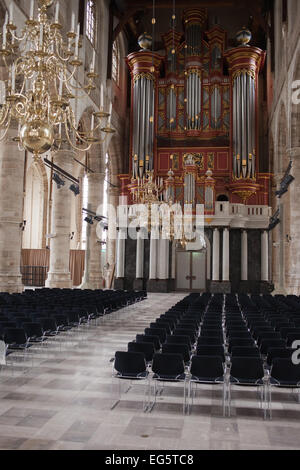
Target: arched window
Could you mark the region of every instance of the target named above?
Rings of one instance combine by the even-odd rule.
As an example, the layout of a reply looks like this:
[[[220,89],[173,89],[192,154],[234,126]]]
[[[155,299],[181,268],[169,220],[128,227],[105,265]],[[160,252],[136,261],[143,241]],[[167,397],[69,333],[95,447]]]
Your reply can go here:
[[[112,79],[117,83],[115,84],[119,84],[120,72],[120,52],[119,43],[117,39],[116,39],[113,44],[112,59]]]
[[[95,45],[96,35],[96,1],[94,0],[87,0],[86,15],[86,35],[92,44],[93,45]]]

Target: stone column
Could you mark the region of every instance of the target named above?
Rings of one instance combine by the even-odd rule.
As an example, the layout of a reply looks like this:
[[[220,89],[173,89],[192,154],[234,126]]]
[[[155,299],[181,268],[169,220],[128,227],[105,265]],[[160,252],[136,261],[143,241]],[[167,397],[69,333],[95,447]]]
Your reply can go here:
[[[241,239],[241,281],[248,281],[248,235],[246,230],[242,230]]]
[[[261,234],[261,280],[264,281],[269,281],[269,271],[268,267],[269,263],[269,252],[268,254],[269,248],[269,238],[268,231],[264,230]]]
[[[154,280],[158,277],[157,272],[157,252],[158,244],[159,240],[154,237],[156,236],[151,233],[150,243],[150,247],[149,272],[149,278],[150,280]]]
[[[98,289],[103,289],[103,279],[101,261],[101,252],[102,246],[99,242],[102,234],[102,230],[98,222],[94,221],[94,224],[91,226],[89,244],[89,256],[87,259],[88,265],[84,267],[88,272],[88,278],[89,280],[88,285],[82,286],[83,288]],[[103,193],[104,173],[89,173],[88,178],[88,205],[90,210],[102,216]]]
[[[300,147],[296,147],[291,149],[288,153],[293,162],[291,173],[295,179],[289,188],[290,194],[290,218],[291,222],[290,231],[290,264],[289,268],[290,276],[290,284],[289,293],[295,295],[300,295],[300,203],[299,205],[300,197]]]
[[[72,288],[72,283],[69,265],[70,249],[70,234],[71,214],[70,205],[72,193],[69,189],[70,182],[66,181],[64,186],[57,190],[57,184],[53,182],[52,224],[51,232],[54,236],[50,241],[50,257],[48,277],[46,281],[46,287],[51,288]],[[68,173],[72,173],[74,152],[69,150],[59,150],[54,155],[54,163]]]
[[[136,278],[139,279],[143,279],[144,275],[144,240],[143,235],[141,231],[140,230],[137,234],[136,247]]]
[[[118,234],[117,245],[117,264],[116,275],[117,279],[124,279],[125,273],[125,239],[124,235],[125,233],[125,229],[123,228],[119,228]]]
[[[219,281],[220,273],[220,236],[219,229],[215,228],[213,232],[213,264],[212,281]]]
[[[24,157],[25,153],[19,151],[17,145],[12,139],[16,135],[17,131],[12,129],[8,133],[6,140],[0,143],[0,245],[0,292],[19,293],[23,291],[22,279],[20,271],[21,257],[21,231],[20,224],[23,219],[23,186],[24,164]]]
[[[158,278],[162,280],[170,279],[169,278],[169,240],[167,239],[160,239],[159,241],[158,262]]]
[[[226,282],[230,281],[229,280],[229,270],[230,256],[229,235],[229,230],[228,228],[224,228],[223,233],[223,253],[222,274],[222,280]]]
[[[119,198],[119,189],[111,187],[108,190],[108,200],[109,204],[108,211],[108,229],[106,251],[106,263],[109,265],[107,274],[106,287],[108,288],[110,287],[108,283],[114,271],[116,275],[116,244],[117,238],[116,223],[116,219],[117,209]]]

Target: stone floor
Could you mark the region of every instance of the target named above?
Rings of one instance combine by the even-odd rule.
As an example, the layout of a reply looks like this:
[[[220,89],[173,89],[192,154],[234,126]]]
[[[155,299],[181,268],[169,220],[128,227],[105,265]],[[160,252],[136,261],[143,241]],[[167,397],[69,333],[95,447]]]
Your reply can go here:
[[[87,449],[112,449],[117,450],[138,449],[183,449],[300,449],[300,406],[290,394],[280,391],[273,392],[273,421],[263,421],[262,413],[258,406],[256,391],[240,390],[233,392],[232,418],[222,418],[221,390],[207,386],[200,389],[190,416],[182,415],[182,387],[178,385],[167,386],[151,413],[142,413],[143,386],[139,384],[122,396],[122,401],[112,410],[111,376],[112,366],[110,361],[116,350],[126,350],[127,343],[146,327],[148,323],[184,296],[180,294],[149,294],[148,300],[139,303],[136,307],[121,311],[97,327],[92,328],[62,342],[62,347],[55,344],[42,352],[33,353],[33,368],[29,359],[23,364],[31,366],[24,369],[22,364],[10,365],[0,372],[0,449]]]

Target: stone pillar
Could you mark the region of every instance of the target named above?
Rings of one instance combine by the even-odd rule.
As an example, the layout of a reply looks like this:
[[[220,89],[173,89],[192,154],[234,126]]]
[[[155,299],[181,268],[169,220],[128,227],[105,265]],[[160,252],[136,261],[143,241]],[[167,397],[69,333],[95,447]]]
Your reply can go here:
[[[215,228],[213,232],[213,264],[212,281],[219,281],[220,271],[220,236],[219,229]]]
[[[123,228],[119,228],[118,234],[117,245],[117,264],[116,275],[117,279],[124,279],[125,273],[125,239],[124,235],[125,233],[125,229]]]
[[[139,229],[141,230],[137,232],[136,247],[136,278],[134,281],[134,289],[137,290],[143,290],[144,286],[144,235],[142,229]]]
[[[228,228],[224,228],[223,233],[223,253],[222,274],[222,280],[226,282],[230,281],[229,280],[229,271],[230,255],[229,234],[229,230]]]
[[[290,276],[290,282],[289,293],[295,295],[300,295],[300,203],[299,205],[300,197],[300,147],[291,148],[288,153],[293,162],[291,173],[295,179],[289,188],[290,194],[290,218],[291,222],[290,229],[290,237],[291,239],[289,244],[290,250],[290,264],[289,268]]]
[[[159,242],[158,263],[158,278],[162,280],[170,279],[169,278],[169,240],[167,239],[160,239]]]
[[[136,249],[136,278],[139,279],[143,279],[144,275],[144,240],[143,235],[140,230],[137,234]]]
[[[153,280],[157,278],[157,252],[158,244],[159,240],[155,238],[155,236],[151,234],[150,243],[150,250],[149,269],[149,280],[153,279]]]
[[[18,132],[12,129],[8,133],[6,140],[0,143],[0,242],[0,292],[19,293],[23,291],[22,279],[20,271],[21,257],[21,230],[20,225],[23,219],[23,186],[24,164],[24,157],[25,153],[18,150],[17,144],[12,141],[12,137]]]
[[[91,225],[89,244],[89,256],[87,259],[88,265],[84,267],[88,272],[88,278],[89,280],[88,285],[81,286],[84,288],[97,289],[103,289],[103,278],[101,262],[101,251],[102,247],[99,241],[102,234],[102,229],[95,220],[92,226]],[[90,210],[102,216],[103,193],[104,173],[89,173],[88,178],[88,205]]]
[[[269,238],[268,231],[264,230],[261,234],[261,280],[266,282],[269,281]]]
[[[111,187],[108,190],[108,200],[109,204],[108,211],[108,229],[106,251],[106,262],[108,265],[108,269],[106,283],[106,287],[109,288],[109,281],[114,271],[116,275],[116,241],[117,237],[116,226],[116,219],[117,209],[119,198],[119,189]]]
[[[241,239],[241,281],[248,281],[248,235],[246,230],[242,230]]]
[[[72,288],[72,283],[69,265],[70,249],[70,234],[71,214],[70,205],[72,193],[69,189],[69,184],[67,180],[65,185],[58,189],[56,183],[53,182],[52,224],[51,232],[54,236],[50,241],[50,257],[48,277],[46,281],[46,287],[53,288]],[[69,150],[59,150],[54,155],[54,163],[68,173],[72,173],[74,152]]]

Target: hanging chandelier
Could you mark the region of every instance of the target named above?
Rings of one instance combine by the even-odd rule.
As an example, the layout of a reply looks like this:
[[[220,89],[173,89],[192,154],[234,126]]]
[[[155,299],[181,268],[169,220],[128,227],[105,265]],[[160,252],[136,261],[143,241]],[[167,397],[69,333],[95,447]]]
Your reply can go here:
[[[72,16],[72,26],[65,40],[61,33],[62,26],[59,22],[59,2],[56,3],[54,23],[50,20],[47,14],[47,9],[53,4],[53,0],[39,0],[38,17],[34,19],[34,0],[31,0],[29,17],[19,37],[16,33],[16,27],[13,21],[13,6],[11,2],[9,17],[6,13],[0,46],[0,63],[8,72],[8,76],[4,83],[0,104],[0,141],[4,139],[11,125],[16,121],[18,125],[18,133],[14,140],[19,142],[19,149],[25,149],[36,156],[42,154],[53,148],[58,149],[65,140],[73,148],[78,151],[88,151],[93,144],[102,143],[108,134],[115,132],[110,125],[110,113],[104,112],[102,95],[100,111],[92,114],[90,130],[86,131],[78,130],[74,110],[76,102],[79,98],[84,98],[96,89],[95,80],[99,76],[95,72],[95,50],[90,69],[86,76],[86,85],[78,86],[79,81],[78,76],[80,69],[83,64],[79,57],[80,39],[80,25],[75,29],[75,15]],[[99,138],[99,130],[104,133],[104,139]],[[84,92],[81,97],[78,92]]]

